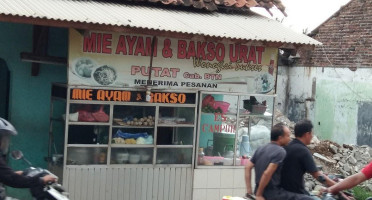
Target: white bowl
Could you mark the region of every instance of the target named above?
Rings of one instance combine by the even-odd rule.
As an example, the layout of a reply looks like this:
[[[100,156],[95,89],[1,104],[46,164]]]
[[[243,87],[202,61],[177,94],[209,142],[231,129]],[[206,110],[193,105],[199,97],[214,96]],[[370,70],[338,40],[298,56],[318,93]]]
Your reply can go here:
[[[140,157],[141,159],[140,155],[136,154],[130,154],[129,157],[129,163],[132,164],[138,164],[140,161]]]
[[[80,57],[82,58],[79,58],[74,61],[73,62],[71,67],[72,73],[81,78],[86,79],[90,79],[92,76],[93,71],[97,66],[97,64],[93,59],[85,57]]]
[[[144,162],[150,161],[149,160],[151,156],[148,154],[144,154],[142,155],[141,156],[141,161]]]
[[[129,154],[127,153],[117,153],[116,155],[116,159],[117,163],[122,164],[126,163],[127,161],[128,163],[129,158]]]

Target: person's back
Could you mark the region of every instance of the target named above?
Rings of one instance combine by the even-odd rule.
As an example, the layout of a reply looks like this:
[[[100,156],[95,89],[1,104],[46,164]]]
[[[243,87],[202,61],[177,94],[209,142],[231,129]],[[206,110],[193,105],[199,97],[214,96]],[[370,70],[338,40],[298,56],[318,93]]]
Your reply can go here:
[[[282,161],[284,158],[286,154],[285,150],[280,146],[274,143],[270,143],[258,148],[255,153],[251,160],[255,165],[255,174],[256,174],[255,178],[256,188],[258,187],[260,179],[270,163],[274,163],[278,164],[278,167],[272,176],[271,180],[270,181],[266,187],[266,189],[269,189],[278,188],[278,187],[280,183],[280,179],[281,173],[280,173],[282,166]]]

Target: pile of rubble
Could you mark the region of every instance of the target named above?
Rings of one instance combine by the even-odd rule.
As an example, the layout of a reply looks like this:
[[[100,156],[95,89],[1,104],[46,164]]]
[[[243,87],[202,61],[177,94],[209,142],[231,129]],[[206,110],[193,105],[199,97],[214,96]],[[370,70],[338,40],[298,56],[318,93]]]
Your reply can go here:
[[[360,172],[361,169],[370,162],[371,162],[372,148],[366,145],[360,146],[343,144],[342,146],[328,140],[323,141],[318,141],[313,143],[308,146],[310,150],[313,154],[314,159],[317,163],[323,167],[323,172],[331,174],[340,174],[346,177],[354,174]],[[316,185],[320,185],[320,183],[314,180],[310,174],[305,177],[305,185],[307,190],[310,191],[314,190]],[[361,186],[371,191],[372,191],[372,181],[365,181]]]
[[[372,148],[366,145],[361,146],[355,145],[348,145],[346,144],[340,145],[334,142],[327,140],[321,141],[315,135],[310,145],[308,145],[309,149],[313,153],[313,157],[317,164],[318,165],[322,166],[322,171],[327,174],[340,174],[346,177],[359,172],[366,165],[371,162]],[[293,134],[295,123],[291,121],[278,110],[275,110],[274,124],[281,122],[287,124]],[[308,191],[313,191],[317,185],[321,186],[321,184],[314,179],[310,174],[306,174],[305,179],[305,186]],[[372,191],[372,180],[366,181],[360,185],[371,191]]]

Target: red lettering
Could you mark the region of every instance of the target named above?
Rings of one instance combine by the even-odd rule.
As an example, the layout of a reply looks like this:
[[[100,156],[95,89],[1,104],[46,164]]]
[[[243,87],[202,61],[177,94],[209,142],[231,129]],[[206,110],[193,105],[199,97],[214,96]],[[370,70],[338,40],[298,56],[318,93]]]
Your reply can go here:
[[[171,77],[170,73],[169,68],[164,68],[160,75],[160,77]]]
[[[159,72],[163,69],[160,67],[152,67],[152,69],[154,73],[153,75],[156,77],[159,77]]]
[[[187,59],[190,59],[190,57],[195,57],[196,55],[195,49],[195,45],[193,41],[190,41],[187,54]]]
[[[111,43],[112,35],[110,34],[103,34],[102,50],[102,53],[111,54],[112,50],[111,49]]]
[[[127,55],[127,51],[125,41],[125,37],[122,35],[120,35],[116,49],[115,55],[116,54],[120,54],[121,51],[122,55]]]
[[[209,125],[207,124],[203,124],[202,127],[203,132],[207,132],[206,131],[205,127]]]
[[[218,43],[216,47],[216,57],[217,61],[223,61],[225,57],[225,48],[223,44],[219,43]]]
[[[138,54],[145,55],[144,46],[144,44],[143,37],[138,37],[136,47],[134,54],[136,56],[138,56]]]
[[[245,63],[249,62],[248,61],[246,56],[248,52],[248,47],[245,45],[240,45],[239,52],[239,60]]]
[[[96,33],[91,33],[90,36],[84,36],[83,52],[95,52],[96,50]]]
[[[256,56],[256,51],[254,46],[251,46],[250,49],[248,58],[248,62],[251,62],[251,60],[253,64],[256,64],[257,63]]]
[[[141,69],[141,74],[144,76],[148,76],[149,75],[150,67],[148,67],[142,66]],[[147,68],[147,72],[146,70]]]
[[[177,73],[181,70],[178,68],[172,68],[170,69],[172,73],[172,77],[175,78],[177,77]]]
[[[262,63],[262,55],[265,50],[265,48],[261,46],[257,46],[259,47],[256,47],[256,52],[257,50],[258,56],[257,54],[258,59],[257,63],[260,64]]]
[[[209,42],[207,46],[207,50],[209,53],[207,54],[207,58],[209,61],[213,61],[215,57],[215,44],[211,42],[210,43]]]
[[[152,39],[151,37],[147,37],[146,39],[146,43],[145,56],[147,56],[151,55],[152,45]],[[154,49],[153,56],[156,57],[157,55],[157,39],[155,40]]]
[[[196,56],[197,58],[205,60],[205,48],[207,44],[206,42],[197,42],[197,54]]]
[[[129,50],[129,55],[133,55],[133,50],[135,42],[137,38],[138,37],[134,36],[131,38],[130,36],[126,36],[127,42],[128,42]]]
[[[101,53],[101,41],[102,35],[103,34],[99,33],[97,35],[97,42],[96,40],[97,44],[97,51],[95,52],[100,53]]]
[[[134,64],[131,68],[131,75],[135,75],[136,73],[140,72],[140,67],[138,66],[134,66]]]
[[[177,58],[180,59],[184,59],[186,56],[186,48],[187,44],[185,40],[179,40],[178,43],[178,51]]]
[[[162,50],[163,57],[166,58],[172,58],[173,55],[172,50],[170,47],[171,45],[171,40],[169,39],[165,39],[164,42],[164,46]]]
[[[239,50],[239,46],[241,45],[237,44],[235,46],[235,56],[234,53],[234,46],[235,45],[231,44],[230,45],[229,57],[231,62],[235,62],[238,60],[239,52],[238,54]]]

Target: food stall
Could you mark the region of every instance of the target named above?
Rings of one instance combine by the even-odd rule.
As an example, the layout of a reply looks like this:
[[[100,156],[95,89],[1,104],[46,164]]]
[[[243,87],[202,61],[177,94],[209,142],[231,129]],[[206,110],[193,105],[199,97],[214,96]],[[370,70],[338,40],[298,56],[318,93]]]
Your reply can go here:
[[[210,199],[226,195],[242,196],[245,192],[243,167],[248,158],[258,146],[269,141],[270,129],[272,125],[276,82],[278,48],[252,42],[240,43],[226,39],[222,40],[190,39],[167,37],[156,37],[141,34],[95,31],[80,32],[75,29],[69,29],[69,57],[64,155],[63,164],[63,183],[75,199],[151,199],[155,197],[159,199]]]

